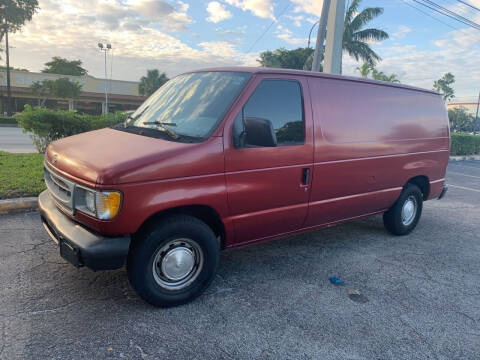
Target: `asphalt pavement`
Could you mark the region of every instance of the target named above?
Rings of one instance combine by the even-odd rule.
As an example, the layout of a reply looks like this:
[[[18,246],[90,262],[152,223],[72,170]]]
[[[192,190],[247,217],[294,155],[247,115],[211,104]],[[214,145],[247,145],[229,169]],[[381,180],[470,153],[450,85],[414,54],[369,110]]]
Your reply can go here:
[[[5,151],[15,153],[26,153],[37,152],[37,151],[28,133],[23,133],[22,128],[16,127],[0,127],[0,151]]]
[[[420,223],[413,233],[405,237],[392,237],[383,228],[381,215],[310,233],[224,252],[217,277],[205,294],[190,304],[170,309],[153,308],[139,299],[130,287],[124,270],[95,273],[85,268],[76,269],[64,261],[42,228],[37,213],[0,216],[0,359],[343,359],[480,359],[480,162],[450,163],[447,177],[450,188],[444,199],[426,202]],[[334,286],[327,280],[331,275],[343,278],[344,286]],[[348,296],[349,290],[357,290],[362,295]]]

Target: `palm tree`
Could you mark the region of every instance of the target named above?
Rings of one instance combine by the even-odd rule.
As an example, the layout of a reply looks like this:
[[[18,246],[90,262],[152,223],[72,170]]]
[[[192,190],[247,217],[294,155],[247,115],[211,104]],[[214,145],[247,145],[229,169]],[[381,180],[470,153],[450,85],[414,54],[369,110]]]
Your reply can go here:
[[[158,69],[153,69],[151,70],[147,70],[147,76],[143,76],[140,80],[139,87],[139,93],[142,95],[149,96],[152,94],[165,83],[169,80],[165,73],[160,73]]]
[[[374,68],[371,64],[364,62],[361,67],[356,67],[356,70],[360,72],[361,77],[366,78],[368,78],[368,76],[373,69],[374,71]]]
[[[362,60],[373,66],[377,61],[381,60],[380,56],[371,49],[368,43],[370,41],[381,41],[389,38],[389,35],[384,31],[378,29],[372,28],[363,29],[363,27],[372,20],[383,13],[383,8],[377,7],[363,9],[360,13],[358,10],[361,0],[354,0],[346,12],[343,39],[343,50],[347,52],[350,56],[354,57],[357,61]]]

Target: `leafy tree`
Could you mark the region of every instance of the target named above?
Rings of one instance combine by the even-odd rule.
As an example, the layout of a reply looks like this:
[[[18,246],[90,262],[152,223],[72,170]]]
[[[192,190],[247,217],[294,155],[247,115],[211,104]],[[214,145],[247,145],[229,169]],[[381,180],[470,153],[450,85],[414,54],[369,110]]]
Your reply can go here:
[[[377,7],[364,8],[360,13],[358,10],[361,0],[354,0],[349,7],[346,13],[343,38],[343,50],[358,61],[362,60],[372,65],[381,60],[380,56],[373,51],[368,44],[369,41],[381,41],[389,38],[389,35],[385,31],[373,28],[363,29],[369,22],[383,13],[383,8]]]
[[[299,48],[292,50],[288,50],[284,48],[282,48],[272,51],[265,51],[260,53],[260,57],[257,61],[264,67],[283,68],[295,69],[304,70],[310,70],[312,65],[314,49],[308,48]]]
[[[87,70],[82,67],[82,60],[70,60],[56,56],[49,62],[45,63],[45,68],[41,71],[44,73],[50,73],[66,75],[81,76],[87,74]]]
[[[160,73],[158,69],[147,70],[147,75],[142,77],[140,80],[139,89],[139,93],[142,95],[149,96],[152,94],[165,83],[169,80],[165,73]]]
[[[46,101],[50,95],[52,90],[52,80],[44,80],[42,81],[37,81],[33,82],[30,86],[30,90],[32,94],[38,97],[38,106],[44,107]]]
[[[67,78],[61,78],[56,80],[49,80],[37,81],[30,85],[30,89],[33,94],[39,97],[39,106],[44,106],[47,99],[50,97],[64,98],[73,99],[77,98],[81,91],[82,87],[78,82],[72,81]]]
[[[20,29],[27,21],[31,20],[32,16],[38,9],[38,0],[2,0],[0,3],[1,12],[0,10],[0,42],[2,41],[3,37],[7,31],[13,33]]]
[[[433,89],[441,94],[442,94],[444,100],[447,101],[451,100],[454,96],[454,90],[452,86],[454,84],[455,80],[455,79],[454,75],[449,72],[448,72],[441,78],[435,81],[434,80]]]
[[[470,133],[475,131],[475,123],[474,125],[475,120],[474,116],[468,113],[464,107],[456,107],[448,110],[448,114],[450,125],[450,130],[457,132],[465,132]]]
[[[66,78],[60,78],[52,82],[52,94],[56,97],[73,99],[77,98],[80,93],[82,89],[82,85],[75,81],[71,81],[70,79]]]

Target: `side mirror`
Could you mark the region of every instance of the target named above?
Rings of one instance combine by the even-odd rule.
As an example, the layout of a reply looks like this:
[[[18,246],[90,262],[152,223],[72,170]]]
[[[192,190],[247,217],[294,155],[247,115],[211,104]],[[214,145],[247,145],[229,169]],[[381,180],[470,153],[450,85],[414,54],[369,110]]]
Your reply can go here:
[[[277,147],[277,141],[273,126],[270,120],[261,118],[249,117],[245,119],[245,126],[244,133],[245,131],[244,145],[246,146],[273,147]]]

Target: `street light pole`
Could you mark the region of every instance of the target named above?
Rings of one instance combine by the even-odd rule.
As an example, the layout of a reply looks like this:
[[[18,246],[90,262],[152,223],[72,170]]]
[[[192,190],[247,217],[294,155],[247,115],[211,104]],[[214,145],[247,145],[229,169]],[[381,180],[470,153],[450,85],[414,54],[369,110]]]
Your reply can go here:
[[[107,50],[105,50],[104,53],[104,61],[105,79],[105,113],[108,114],[108,98],[107,79]]]
[[[104,44],[99,42],[98,45],[101,51],[104,51],[104,63],[105,79],[104,84],[105,96],[105,100],[104,113],[108,115],[109,110],[108,103],[108,95],[107,74],[107,51],[113,48],[111,46],[110,42],[104,45]]]
[[[316,21],[311,27],[309,33],[308,39],[307,48],[310,48],[311,36],[312,32],[314,28],[319,22],[320,21]]]

